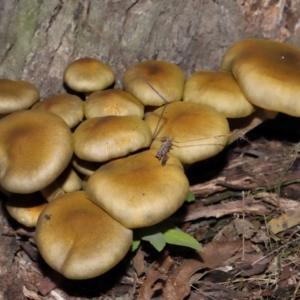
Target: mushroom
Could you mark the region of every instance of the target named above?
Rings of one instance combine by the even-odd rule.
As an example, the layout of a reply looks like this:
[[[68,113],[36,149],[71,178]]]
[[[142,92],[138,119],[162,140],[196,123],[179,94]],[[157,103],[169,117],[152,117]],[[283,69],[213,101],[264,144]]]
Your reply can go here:
[[[153,112],[146,118],[146,122],[149,126],[154,136],[154,140],[151,145],[151,149],[156,149],[157,151],[163,147],[168,146],[170,153],[177,157],[183,164],[191,164],[215,155],[221,151],[226,146],[228,138],[230,134],[228,122],[224,115],[220,113],[213,108],[208,106],[190,102],[175,102],[159,108]]]
[[[255,112],[248,116],[243,118],[230,119],[228,120],[230,128],[232,134],[229,137],[227,145],[228,144],[229,145],[234,142],[238,139],[243,137],[247,132],[253,129],[259,125],[266,120],[273,119],[278,115],[278,112],[271,111],[263,109],[259,107],[255,107]]]
[[[228,144],[230,144],[239,138],[240,134],[244,134],[260,124],[263,120],[275,118],[277,113],[265,110],[254,106],[246,99],[232,73],[221,71],[208,71],[207,70],[195,72],[187,81],[185,87],[183,99],[184,101],[205,104],[213,107],[227,118],[229,118],[228,122],[232,133],[229,138]]]
[[[53,113],[61,117],[67,124],[69,128],[73,128],[81,122],[84,116],[84,102],[78,97],[74,95],[68,94],[59,94],[61,95],[56,95],[42,100],[34,105],[31,109],[34,110],[45,110]]]
[[[64,191],[58,183],[57,180],[54,180],[54,181],[45,187],[40,190],[40,192],[44,198],[45,199],[49,202],[51,202],[58,197],[64,195],[65,193]]]
[[[25,81],[16,81],[5,79],[0,79],[0,115],[9,114],[16,111],[30,108],[33,104],[39,100],[40,93],[38,89],[34,85],[29,82]]]
[[[180,101],[182,97],[185,79],[185,76],[183,72],[179,67],[172,63],[163,61],[149,60],[135,65],[127,70],[124,74],[122,80],[123,89],[133,95],[146,106],[147,105],[156,106],[160,106],[164,104],[176,101]]]
[[[85,117],[88,119],[94,117],[102,117],[110,115],[121,116],[137,116],[143,119],[144,113],[144,107],[134,96],[127,92],[121,90],[115,89],[109,89],[104,91],[98,91],[91,94],[87,99],[85,105]]]
[[[64,81],[69,87],[75,91],[79,92],[90,93],[100,90],[102,90],[113,84],[114,80],[114,74],[111,68],[107,65],[96,59],[86,57],[76,60],[67,67],[64,73]]]
[[[65,170],[59,176],[56,181],[57,181],[58,184],[65,193],[81,190],[83,185],[82,183],[82,179],[79,177],[77,173],[72,166],[72,165],[69,164]]]
[[[59,117],[49,112],[34,110],[27,110],[13,113],[0,120],[0,163],[1,167],[0,176],[0,185],[9,192],[25,194],[34,192],[44,188],[55,180],[67,166],[73,155],[73,142],[70,130],[65,122]]]
[[[228,72],[203,70],[193,73],[191,77],[186,82],[183,97],[183,101],[192,102],[211,106],[221,113],[227,118],[240,118],[245,117],[253,113],[255,109],[247,100],[243,94],[238,84],[231,73]]]
[[[269,40],[257,39],[252,38],[240,41],[233,45],[225,54],[221,64],[221,68],[226,71],[231,72],[237,81],[241,89],[248,101],[257,106],[271,111],[282,112],[292,116],[300,116],[300,72],[298,66],[300,63],[300,50],[291,45]]]
[[[81,190],[83,187],[83,181],[76,172],[72,166],[71,162],[56,179],[50,184],[44,188],[40,190],[41,193],[45,199],[49,202],[51,202],[58,197],[70,192]]]
[[[111,217],[99,207],[87,199],[83,191],[77,191],[59,197],[49,204],[43,211],[39,217],[36,229],[36,244],[42,256],[48,265],[67,278],[79,280],[92,278],[100,275],[106,272],[122,260],[128,251],[132,243],[132,231],[126,228]]]
[[[7,198],[6,204],[6,208],[12,218],[13,218],[21,224],[27,227],[35,227],[39,216],[42,211],[46,206],[49,203],[37,193],[32,194],[13,194]]]
[[[164,220],[176,211],[182,205],[185,200],[189,190],[189,183],[184,173],[182,165],[178,159],[171,154],[165,166],[162,166],[159,160],[155,156],[156,150],[147,150],[127,157],[114,160],[103,165],[96,172],[90,176],[86,185],[86,193],[88,198],[103,209],[116,220],[128,228],[135,228],[151,226]]]
[[[151,131],[145,121],[135,116],[107,116],[105,117],[97,117],[89,119],[81,123],[74,132],[74,142],[75,154],[81,159],[89,161],[102,162],[115,158],[121,157],[150,145],[152,136]]]

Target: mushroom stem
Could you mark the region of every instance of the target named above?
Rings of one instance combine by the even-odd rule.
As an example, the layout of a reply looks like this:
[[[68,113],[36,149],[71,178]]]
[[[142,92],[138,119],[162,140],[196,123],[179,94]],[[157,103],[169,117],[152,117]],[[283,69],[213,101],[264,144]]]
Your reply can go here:
[[[52,182],[52,183],[41,190],[40,191],[44,198],[49,202],[51,202],[59,196],[64,195],[65,193],[62,189],[58,184],[56,181]]]
[[[270,119],[274,119],[278,114],[278,112],[271,111],[266,109],[260,108],[257,107],[254,113],[247,117],[243,118],[233,119],[228,119],[231,132],[232,133],[229,138],[227,146],[228,145],[229,145],[236,141],[240,136],[238,133],[238,131],[242,132],[244,134],[248,132],[256,127],[265,121],[269,120]],[[235,130],[238,134],[233,134]]]

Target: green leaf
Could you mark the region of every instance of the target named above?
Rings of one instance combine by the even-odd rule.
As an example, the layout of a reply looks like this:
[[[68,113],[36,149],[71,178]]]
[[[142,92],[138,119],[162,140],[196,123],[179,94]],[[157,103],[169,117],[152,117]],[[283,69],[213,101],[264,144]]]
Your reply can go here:
[[[160,252],[165,246],[166,245],[166,241],[164,235],[160,232],[158,232],[147,236],[143,236],[142,239],[151,243],[151,244],[156,250]]]
[[[176,245],[183,246],[198,250],[203,251],[201,244],[198,241],[188,234],[178,229],[169,229],[164,232],[163,233],[165,240],[167,243]]]
[[[198,250],[202,250],[202,247],[200,243],[188,234],[182,231],[173,224],[167,221],[163,221],[163,222],[149,227],[143,228],[139,228],[134,230],[134,241],[131,248],[133,252],[139,245],[141,240],[149,241],[157,251],[161,251],[165,247],[166,243],[176,245],[189,247]]]
[[[129,249],[133,252],[134,251],[139,247],[141,240],[135,240],[132,242],[131,249]]]
[[[189,191],[187,196],[186,199],[187,202],[192,202],[196,200],[194,199],[196,199],[194,194],[192,193],[194,192]]]

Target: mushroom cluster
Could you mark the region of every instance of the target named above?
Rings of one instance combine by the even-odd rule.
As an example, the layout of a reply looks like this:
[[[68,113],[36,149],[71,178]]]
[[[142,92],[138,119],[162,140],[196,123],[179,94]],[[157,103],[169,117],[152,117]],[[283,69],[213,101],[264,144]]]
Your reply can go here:
[[[186,82],[184,72],[173,63],[151,60],[137,64],[128,69],[122,78],[123,90],[113,89],[114,75],[110,67],[95,59],[83,58],[71,63],[65,70],[64,81],[75,93],[58,95],[39,101],[39,91],[29,83],[21,81],[0,80],[0,153],[0,187],[7,195],[7,209],[11,216],[25,226],[36,227],[36,244],[42,256],[51,267],[69,279],[85,279],[103,274],[119,262],[127,253],[132,242],[132,230],[157,224],[172,215],[184,202],[189,190],[189,183],[184,171],[185,166],[216,155],[231,141],[235,128],[244,130],[279,112],[298,116],[300,112],[298,100],[300,73],[294,66],[300,63],[300,51],[295,47],[278,42],[256,39],[247,39],[234,44],[224,56],[220,71],[203,70],[195,72]],[[76,92],[84,93],[84,99],[75,96]]]

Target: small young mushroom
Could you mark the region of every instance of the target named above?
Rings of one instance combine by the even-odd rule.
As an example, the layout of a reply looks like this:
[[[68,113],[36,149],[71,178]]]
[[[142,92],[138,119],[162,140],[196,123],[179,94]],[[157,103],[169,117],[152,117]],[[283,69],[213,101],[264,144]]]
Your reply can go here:
[[[185,200],[189,190],[189,183],[184,173],[182,165],[178,159],[171,154],[164,167],[155,156],[157,151],[153,150],[147,150],[127,157],[114,160],[103,165],[93,174],[89,177],[86,187],[87,197],[111,215],[116,220],[128,228],[135,228],[151,226],[164,220],[176,211],[182,205]]]
[[[68,94],[60,94],[42,100],[34,105],[31,109],[34,110],[45,110],[53,113],[61,117],[67,124],[69,128],[73,128],[81,122],[84,117],[84,102],[78,97],[74,95]]]
[[[111,68],[107,65],[96,59],[86,57],[76,60],[67,67],[64,73],[64,81],[66,85],[75,91],[79,92],[90,93],[100,90],[102,90],[113,84],[114,80],[114,74]]]
[[[186,82],[183,97],[183,101],[192,102],[211,106],[221,113],[227,118],[243,118],[253,113],[255,109],[247,100],[243,94],[238,84],[231,73],[228,72],[203,70],[193,73],[191,77]]]
[[[45,208],[39,217],[36,229],[36,243],[42,256],[49,266],[60,273],[67,278],[79,280],[91,278],[98,276],[108,271],[121,261],[128,251],[132,243],[132,231],[126,228],[111,217],[103,210],[87,199],[83,191],[77,191],[62,196],[56,199]]]
[[[16,81],[5,79],[0,79],[0,115],[9,114],[13,112],[30,108],[33,104],[39,100],[40,93],[38,89],[34,85],[29,82],[25,81]]]
[[[73,167],[71,163],[63,170],[63,171],[54,181],[44,188],[40,190],[41,193],[45,199],[49,202],[51,202],[58,197],[70,192],[77,191],[81,190],[83,187],[83,181],[79,176]]]
[[[163,61],[149,60],[135,65],[127,70],[124,74],[122,80],[123,89],[133,95],[145,105],[160,106],[165,104],[164,98],[168,103],[181,100],[184,88],[185,76],[183,71],[176,65],[172,63]]]

